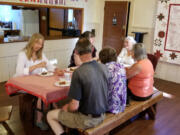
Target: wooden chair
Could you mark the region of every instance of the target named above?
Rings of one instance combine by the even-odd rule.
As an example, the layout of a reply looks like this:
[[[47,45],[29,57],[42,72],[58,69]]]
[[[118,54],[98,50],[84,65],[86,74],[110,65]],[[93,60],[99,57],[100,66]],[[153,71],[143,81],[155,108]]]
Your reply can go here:
[[[13,134],[12,130],[11,130],[6,122],[6,121],[10,119],[13,107],[11,105],[9,106],[0,107],[0,122],[8,132],[9,134]]]
[[[153,66],[154,70],[155,71],[159,58],[156,56],[152,54],[147,54],[148,58],[151,62]]]

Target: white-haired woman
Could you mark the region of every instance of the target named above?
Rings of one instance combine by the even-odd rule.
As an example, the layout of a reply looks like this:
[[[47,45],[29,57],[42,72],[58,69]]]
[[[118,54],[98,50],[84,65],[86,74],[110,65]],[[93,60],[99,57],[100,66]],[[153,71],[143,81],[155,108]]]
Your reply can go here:
[[[133,48],[133,57],[137,62],[130,68],[125,71],[127,71],[126,73],[128,80],[129,78],[128,89],[128,96],[132,96],[130,97],[135,100],[142,101],[149,99],[152,96],[153,92],[154,75],[154,71],[153,66],[151,62],[147,57],[146,51],[144,45],[139,43],[137,44],[135,44]]]
[[[126,37],[124,41],[124,45],[118,57],[117,61],[120,63],[122,63],[130,66],[134,64],[134,60],[132,56],[132,53],[133,45],[137,43],[136,42],[135,39],[131,36],[127,36],[129,37]]]

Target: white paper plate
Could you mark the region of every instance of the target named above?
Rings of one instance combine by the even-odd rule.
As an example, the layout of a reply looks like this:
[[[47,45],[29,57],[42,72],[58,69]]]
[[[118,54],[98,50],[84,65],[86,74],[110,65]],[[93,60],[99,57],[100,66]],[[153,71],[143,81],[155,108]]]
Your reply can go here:
[[[37,74],[44,77],[50,76],[53,76],[55,74],[52,72],[46,72],[48,73],[44,75],[41,73]]]
[[[70,81],[66,81],[66,84],[61,84],[63,85],[59,84],[61,82],[59,81],[58,81],[54,83],[55,86],[60,87],[65,87],[70,86],[71,82]]]

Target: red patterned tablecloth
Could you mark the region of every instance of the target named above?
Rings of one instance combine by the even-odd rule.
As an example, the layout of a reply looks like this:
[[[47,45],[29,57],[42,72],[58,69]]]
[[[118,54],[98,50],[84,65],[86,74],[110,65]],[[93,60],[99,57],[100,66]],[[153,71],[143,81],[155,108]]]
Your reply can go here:
[[[44,77],[36,75],[32,75],[28,76],[16,77],[9,80],[8,81],[5,86],[6,86],[6,92],[10,95],[19,91],[23,91],[42,99],[43,102],[47,105],[50,103],[56,102],[64,98],[66,98],[69,90],[69,87],[58,87],[53,84],[60,79],[58,78],[60,77],[56,76]]]

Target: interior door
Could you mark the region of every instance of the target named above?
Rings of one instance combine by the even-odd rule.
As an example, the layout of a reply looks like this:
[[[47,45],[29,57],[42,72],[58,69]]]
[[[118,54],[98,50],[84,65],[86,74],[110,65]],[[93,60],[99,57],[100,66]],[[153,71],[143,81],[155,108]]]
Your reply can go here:
[[[103,40],[103,47],[105,47],[109,46],[115,48],[118,54],[119,54],[123,45],[123,41],[126,35],[128,26],[128,16],[129,6],[129,2],[125,2],[123,1],[121,2],[117,1],[119,2],[114,1],[114,2],[107,1],[106,3],[105,1],[104,23]]]

